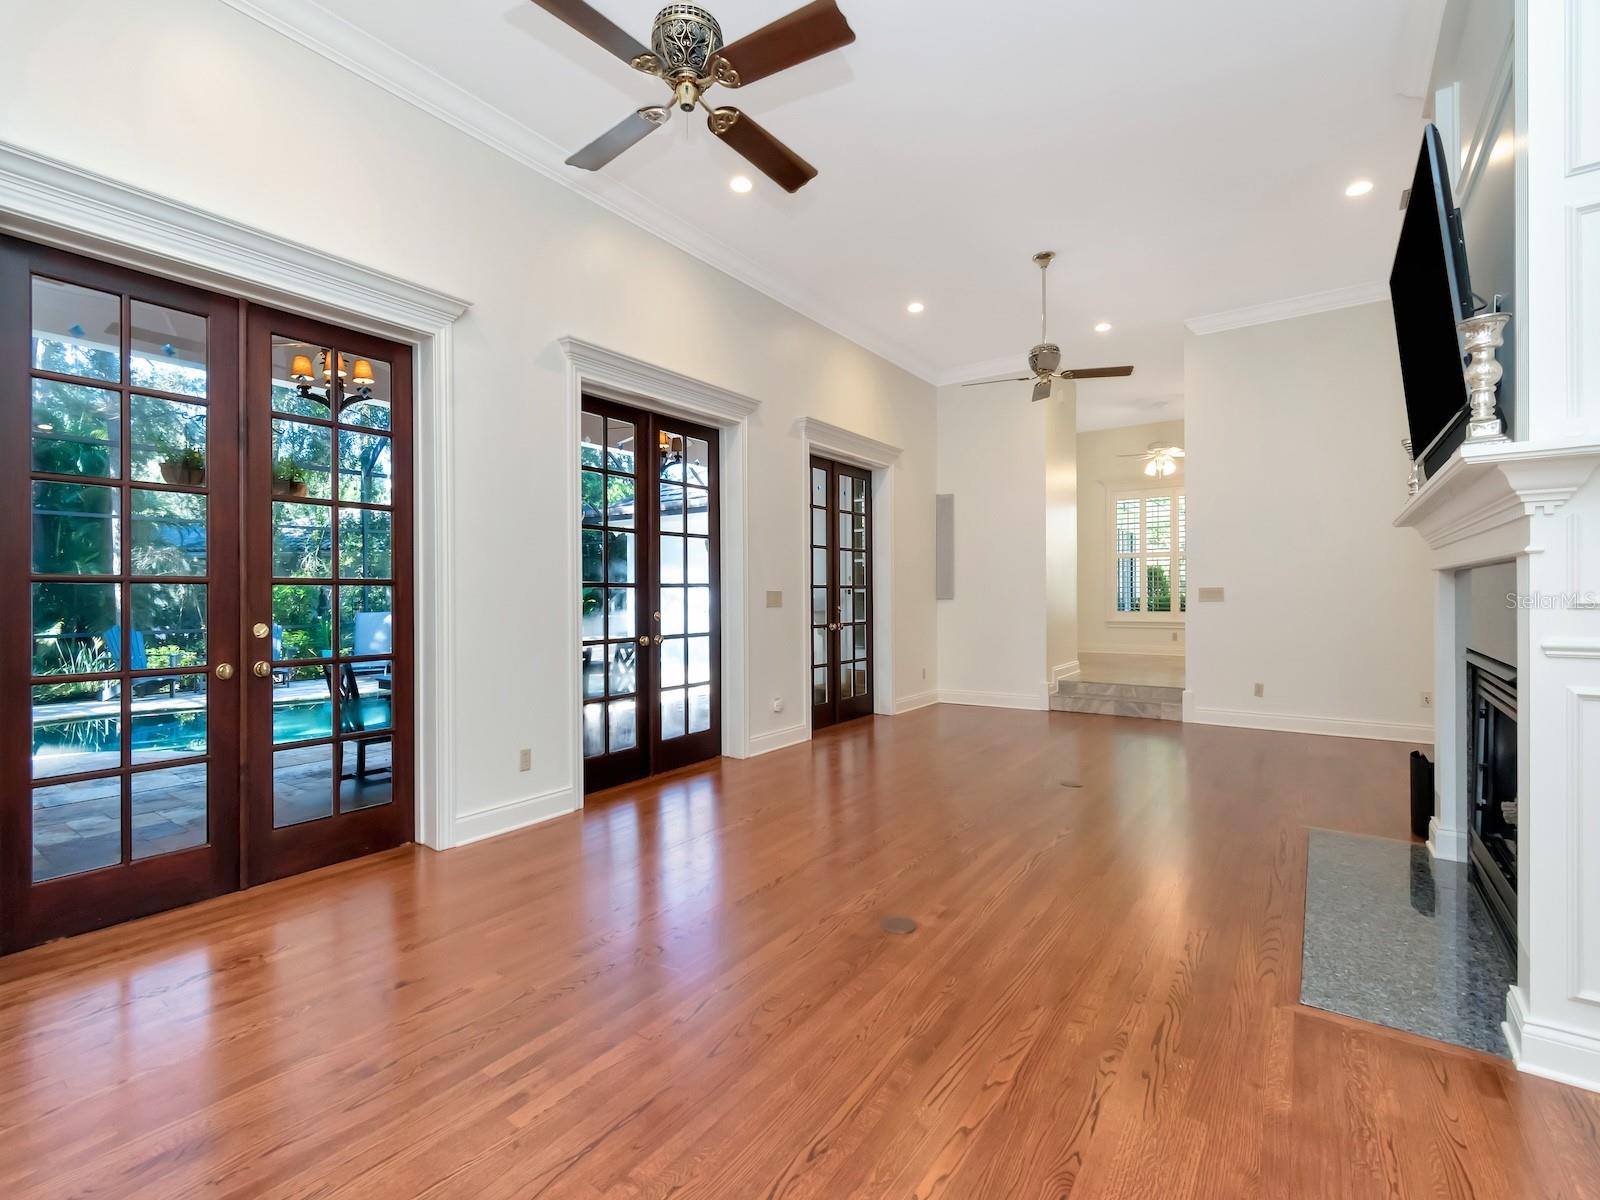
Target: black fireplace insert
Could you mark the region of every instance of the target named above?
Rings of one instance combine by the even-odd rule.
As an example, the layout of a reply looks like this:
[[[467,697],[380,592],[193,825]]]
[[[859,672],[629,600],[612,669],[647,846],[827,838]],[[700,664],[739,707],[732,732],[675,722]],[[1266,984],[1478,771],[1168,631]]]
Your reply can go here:
[[[1513,667],[1470,650],[1466,653],[1471,714],[1468,738],[1469,788],[1469,856],[1473,879],[1482,892],[1501,931],[1514,951],[1517,943],[1518,810],[1517,763],[1517,674]]]

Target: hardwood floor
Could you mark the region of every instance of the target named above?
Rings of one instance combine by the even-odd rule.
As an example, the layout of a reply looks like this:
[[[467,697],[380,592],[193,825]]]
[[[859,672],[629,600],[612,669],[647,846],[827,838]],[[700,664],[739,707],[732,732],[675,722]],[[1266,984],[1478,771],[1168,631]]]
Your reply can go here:
[[[1407,746],[1121,719],[942,706],[832,729],[807,746],[688,772],[592,798],[585,814],[441,856],[409,848],[0,961],[0,1197],[351,1197],[902,1198],[966,1200],[1103,1197],[1600,1197],[1600,1098],[1519,1074],[1502,1061],[1302,1009],[1296,1003],[1307,824],[1404,837]],[[880,931],[890,913],[920,923],[908,937]]]

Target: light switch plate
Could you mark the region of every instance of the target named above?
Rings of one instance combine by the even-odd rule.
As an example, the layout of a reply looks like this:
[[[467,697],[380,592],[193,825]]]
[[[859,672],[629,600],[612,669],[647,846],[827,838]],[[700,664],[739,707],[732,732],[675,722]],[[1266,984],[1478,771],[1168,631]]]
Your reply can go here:
[[[768,590],[766,593],[766,607],[770,609],[779,609],[783,607],[783,594],[781,590]]]

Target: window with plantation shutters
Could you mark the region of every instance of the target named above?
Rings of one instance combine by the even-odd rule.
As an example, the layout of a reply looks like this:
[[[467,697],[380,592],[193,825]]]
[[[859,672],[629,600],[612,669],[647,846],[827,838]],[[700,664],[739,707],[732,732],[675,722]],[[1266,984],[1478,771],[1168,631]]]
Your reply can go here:
[[[1185,497],[1180,489],[1161,489],[1112,494],[1110,534],[1114,553],[1114,611],[1119,619],[1182,620],[1187,607],[1186,533]]]

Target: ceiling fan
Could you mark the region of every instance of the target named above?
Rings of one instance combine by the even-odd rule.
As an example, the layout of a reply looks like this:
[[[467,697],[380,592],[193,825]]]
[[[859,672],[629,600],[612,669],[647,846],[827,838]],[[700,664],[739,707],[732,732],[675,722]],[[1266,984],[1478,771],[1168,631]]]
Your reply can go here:
[[[1059,346],[1047,340],[1047,303],[1046,272],[1056,256],[1053,251],[1043,251],[1033,255],[1033,261],[1041,268],[1041,343],[1031,349],[1028,361],[1032,375],[1020,377],[1004,376],[972,381],[964,386],[970,386],[1007,381],[1014,382],[1035,381],[1031,399],[1036,402],[1050,397],[1055,379],[1075,380],[1132,376],[1134,369],[1131,365],[1113,367],[1060,369],[1061,355]]]
[[[856,37],[834,0],[816,0],[725,46],[719,24],[709,12],[693,5],[676,3],[665,6],[655,18],[649,49],[582,0],[532,0],[536,4],[641,72],[661,78],[673,92],[671,103],[641,108],[566,160],[568,165],[591,171],[600,169],[669,120],[674,106],[686,112],[705,107],[711,132],[792,194],[816,176],[816,169],[736,107],[711,107],[704,94],[717,83],[735,89],[852,43]]]
[[[1151,476],[1170,476],[1176,473],[1178,466],[1177,461],[1185,457],[1185,450],[1180,446],[1153,441],[1144,452],[1120,455],[1119,457],[1146,459],[1144,474]]]

